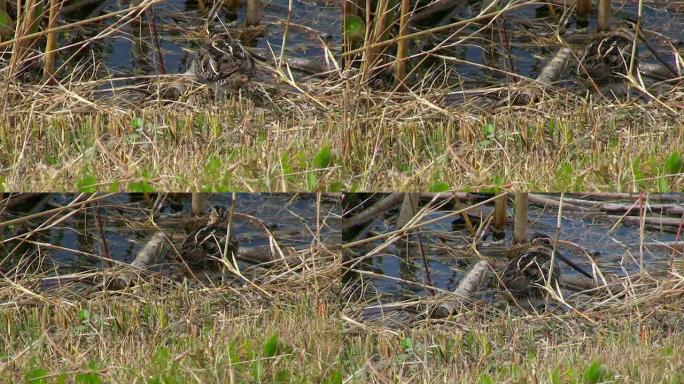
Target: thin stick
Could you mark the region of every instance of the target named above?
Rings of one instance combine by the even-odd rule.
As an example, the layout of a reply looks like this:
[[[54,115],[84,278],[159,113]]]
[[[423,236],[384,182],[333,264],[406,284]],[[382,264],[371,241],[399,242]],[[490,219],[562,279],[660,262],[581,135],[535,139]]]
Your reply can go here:
[[[563,199],[564,193],[561,194],[559,201],[558,212],[557,216],[555,237],[552,245],[552,249],[549,273],[547,280],[547,287],[555,291],[556,287],[551,287],[550,285],[552,278],[555,262],[555,258],[561,229],[562,211],[563,205]]]
[[[102,241],[103,245],[104,258],[101,259],[102,266],[109,268],[113,265],[107,260],[111,259],[110,253],[108,247],[106,236],[104,230],[104,226],[102,222],[102,218],[99,211],[99,204],[96,204],[95,209],[94,207],[95,212],[96,220]]]
[[[154,14],[152,8],[146,8],[146,16],[148,20],[148,25],[150,34],[153,40],[155,46],[156,60],[156,67],[157,73],[162,75],[166,74],[165,66],[162,55],[161,50],[159,36],[156,29],[156,22]]]
[[[640,219],[639,228],[639,250],[640,270],[640,274],[643,274],[644,270],[644,240],[645,218],[645,212],[644,205],[647,195],[642,192],[639,197],[639,215]]]

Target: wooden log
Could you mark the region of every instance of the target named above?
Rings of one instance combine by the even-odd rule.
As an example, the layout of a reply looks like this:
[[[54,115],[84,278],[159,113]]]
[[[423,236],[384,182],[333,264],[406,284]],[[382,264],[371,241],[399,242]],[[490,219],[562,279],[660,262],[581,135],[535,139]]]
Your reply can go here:
[[[345,219],[341,229],[348,229],[365,223],[383,214],[389,209],[402,202],[404,197],[403,193],[392,193],[362,212],[346,220]]]
[[[468,300],[478,291],[486,273],[489,269],[489,264],[486,260],[482,260],[476,263],[461,281],[456,289],[453,293],[453,297],[437,305],[430,314],[430,317],[435,318],[445,318],[455,312],[456,308],[462,305],[464,301]]]
[[[122,289],[128,286],[133,278],[138,275],[141,270],[144,271],[157,262],[158,251],[162,246],[167,237],[163,231],[159,231],[152,236],[145,245],[138,253],[135,259],[130,264],[133,270],[127,271],[121,275],[112,280],[109,286],[110,289]]]
[[[543,86],[548,86],[560,78],[573,54],[571,48],[565,47],[558,50],[554,56],[545,66],[535,80]],[[526,104],[535,101],[537,96],[536,89],[528,89],[516,98],[516,103],[521,104]]]

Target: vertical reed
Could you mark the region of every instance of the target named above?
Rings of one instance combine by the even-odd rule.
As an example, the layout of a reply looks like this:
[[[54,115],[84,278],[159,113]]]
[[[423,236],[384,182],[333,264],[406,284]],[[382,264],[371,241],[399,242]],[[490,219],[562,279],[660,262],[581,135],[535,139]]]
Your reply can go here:
[[[247,5],[246,26],[258,25],[260,23],[261,11],[261,0],[248,0]]]
[[[46,82],[53,78],[54,72],[54,67],[56,51],[56,37],[57,33],[53,30],[56,26],[57,17],[60,6],[59,0],[50,0],[48,30],[50,30],[47,35],[47,39],[45,49],[45,59],[43,69],[43,81]]]
[[[406,75],[406,62],[408,54],[408,39],[402,38],[408,34],[407,28],[410,9],[410,0],[401,0],[400,26],[399,33],[399,39],[397,42],[397,50],[395,68],[395,75],[397,86],[400,90],[405,90],[406,86],[404,82]]]
[[[590,14],[592,9],[592,5],[591,0],[577,0],[576,5],[575,11],[578,17],[583,18],[587,18]]]
[[[515,201],[514,236],[514,243],[522,244],[527,242],[527,233],[528,205],[528,192],[515,191]]]
[[[606,31],[610,29],[611,10],[611,0],[599,0],[598,17],[598,23],[597,28],[599,32]]]
[[[498,239],[502,239],[505,237],[507,201],[509,197],[505,194],[501,194],[495,201],[494,218],[494,238],[498,240]]]

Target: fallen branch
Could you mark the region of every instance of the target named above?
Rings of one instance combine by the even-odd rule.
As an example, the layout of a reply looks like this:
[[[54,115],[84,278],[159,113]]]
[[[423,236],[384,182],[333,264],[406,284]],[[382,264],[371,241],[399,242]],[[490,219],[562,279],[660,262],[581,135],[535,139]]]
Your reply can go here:
[[[675,227],[679,227],[682,223],[682,219],[678,219],[666,217],[648,217],[642,218],[638,216],[625,216],[607,215],[608,218],[620,221],[639,224],[643,218],[645,224],[649,224],[662,226]]]
[[[549,61],[535,80],[543,86],[548,86],[561,77],[567,66],[569,60],[573,54],[571,48],[565,47],[560,49],[550,61]],[[536,89],[529,89],[521,94],[516,101],[520,104],[527,104],[536,100]]]
[[[127,271],[113,280],[112,281],[109,286],[110,289],[122,289],[128,286],[135,275],[136,277],[139,270],[146,270],[151,266],[156,264],[158,252],[162,246],[166,238],[166,234],[162,231],[159,231],[149,240],[136,256],[136,258],[131,262],[130,266],[134,268],[132,271]]]
[[[452,314],[458,306],[462,305],[463,302],[468,300],[472,295],[478,291],[480,286],[489,267],[488,261],[483,260],[476,263],[473,267],[460,282],[457,288],[453,293],[453,297],[441,303],[431,312],[430,317],[435,318],[445,318]]]
[[[365,223],[384,213],[389,209],[402,202],[404,197],[404,193],[392,193],[357,215],[344,221],[342,228],[343,230],[351,228]]]

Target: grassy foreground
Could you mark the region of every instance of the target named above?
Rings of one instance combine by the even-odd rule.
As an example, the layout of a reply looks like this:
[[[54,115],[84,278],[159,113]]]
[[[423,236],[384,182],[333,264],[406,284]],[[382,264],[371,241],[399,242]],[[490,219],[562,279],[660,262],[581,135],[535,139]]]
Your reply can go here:
[[[320,264],[312,271],[282,276],[267,284],[238,288],[190,288],[184,285],[154,283],[122,292],[101,292],[86,300],[28,293],[24,288],[32,286],[25,281],[14,284],[5,279],[0,286],[2,306],[0,310],[0,382],[67,383],[185,383],[300,382],[323,383],[340,383],[343,375],[337,361],[341,350],[341,335],[335,300],[336,280],[330,277],[337,269],[336,263]]]
[[[471,190],[478,191],[514,184],[531,191],[618,191],[623,192],[645,190],[664,192],[683,190],[684,186],[684,124],[678,115],[657,104],[617,104],[604,100],[592,102],[574,97],[550,98],[531,106],[504,106],[487,108],[468,102],[451,107],[443,107],[438,92],[413,97],[385,95],[368,96],[376,102],[370,107],[352,103],[349,126],[351,141],[349,155],[345,157],[345,173],[358,176],[352,182],[352,190],[413,191]]]
[[[444,321],[423,321],[411,329],[395,329],[385,326],[359,326],[352,321],[346,322],[343,361],[348,383],[422,382],[427,383],[459,382],[467,383],[684,383],[684,313],[682,279],[681,274],[659,282],[635,282],[633,294],[618,295],[602,303],[591,302],[592,309],[562,314],[513,315],[508,311],[474,307]]]
[[[79,113],[59,90],[35,95],[31,102],[25,97],[6,105],[0,123],[0,189],[7,191],[204,191],[401,191],[486,190],[514,184],[531,191],[675,191],[684,189],[684,124],[675,112],[682,108],[674,101],[668,107],[655,103],[616,103],[605,100],[592,101],[568,95],[549,98],[530,106],[505,106],[486,108],[466,102],[445,108],[439,89],[422,96],[369,94],[349,86],[344,92],[338,87],[313,99],[302,95],[292,100],[278,99],[258,107],[248,100],[192,105],[178,102],[170,106],[151,101],[139,108],[99,107]]]
[[[213,101],[199,90],[193,95],[172,103],[147,100],[135,105],[118,100],[89,102],[93,86],[74,84],[75,91],[71,93],[49,88],[30,90],[29,94],[21,94],[18,86],[0,109],[0,191],[121,191],[134,192],[165,191],[290,191],[341,190],[343,172],[338,148],[341,138],[341,123],[334,96],[317,102],[302,95],[285,100],[280,98],[262,101],[258,107],[250,99]]]

